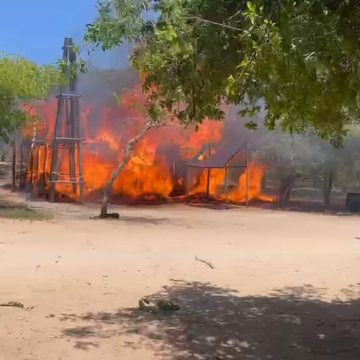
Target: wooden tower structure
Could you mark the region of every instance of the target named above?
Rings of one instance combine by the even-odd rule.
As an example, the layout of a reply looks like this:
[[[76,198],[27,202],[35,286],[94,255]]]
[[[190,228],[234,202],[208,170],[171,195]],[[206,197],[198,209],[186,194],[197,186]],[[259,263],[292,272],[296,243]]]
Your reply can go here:
[[[50,179],[50,201],[56,201],[57,187],[60,184],[65,184],[71,187],[74,196],[81,202],[83,201],[83,187],[84,183],[83,174],[83,168],[81,146],[82,142],[80,124],[80,96],[77,92],[77,80],[78,68],[77,53],[72,38],[65,38],[63,50],[63,60],[69,81],[69,85],[67,89],[61,88],[57,100],[57,112],[51,149],[52,148]],[[62,166],[61,161],[69,161],[68,166]],[[63,168],[69,169],[64,173],[60,173]]]

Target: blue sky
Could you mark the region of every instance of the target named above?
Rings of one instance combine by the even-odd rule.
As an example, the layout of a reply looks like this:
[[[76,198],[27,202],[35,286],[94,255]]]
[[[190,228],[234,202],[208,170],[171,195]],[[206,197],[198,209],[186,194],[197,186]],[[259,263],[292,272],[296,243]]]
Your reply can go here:
[[[47,64],[56,62],[57,59],[61,57],[61,49],[63,42],[65,36],[72,37],[80,46],[84,45],[82,39],[86,28],[86,24],[92,21],[96,15],[96,0],[2,0],[0,14],[0,52],[8,54],[17,54],[32,60],[40,64]],[[91,57],[91,63],[95,66],[110,68],[116,67],[123,67],[127,65],[127,49],[123,48],[104,55],[101,51]],[[83,56],[86,57],[86,51]]]

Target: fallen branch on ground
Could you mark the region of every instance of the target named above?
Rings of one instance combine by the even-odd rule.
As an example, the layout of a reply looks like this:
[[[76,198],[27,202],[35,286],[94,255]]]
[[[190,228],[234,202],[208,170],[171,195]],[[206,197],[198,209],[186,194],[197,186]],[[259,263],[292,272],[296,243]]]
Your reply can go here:
[[[180,310],[180,307],[176,304],[170,301],[163,300],[159,300],[155,302],[152,301],[146,298],[143,298],[139,300],[139,309],[143,311],[154,313],[161,311],[166,313],[167,312],[174,312]]]
[[[215,269],[215,266],[211,263],[205,260],[201,259],[196,256],[195,255],[195,260],[203,263],[210,267],[211,269]]]
[[[15,307],[22,308],[23,310],[24,306],[22,303],[14,301],[11,301],[7,303],[0,304],[0,307]]]

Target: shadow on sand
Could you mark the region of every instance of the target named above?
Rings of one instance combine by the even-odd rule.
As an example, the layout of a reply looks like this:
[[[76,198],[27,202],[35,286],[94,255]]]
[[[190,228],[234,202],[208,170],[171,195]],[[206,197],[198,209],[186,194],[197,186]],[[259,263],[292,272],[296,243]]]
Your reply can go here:
[[[130,224],[140,224],[158,225],[166,223],[170,223],[171,219],[167,218],[146,217],[144,216],[130,216],[120,215],[120,218],[117,220]]]
[[[159,358],[180,360],[191,359],[207,360],[212,359],[252,359],[261,360],[272,359],[276,360],[291,359],[301,360],[320,359],[353,360],[360,359],[360,300],[328,302],[321,300],[326,290],[307,286],[278,290],[269,296],[255,296],[243,297],[237,296],[235,291],[216,287],[206,283],[178,281],[174,280],[172,286],[164,287],[163,291],[149,296],[154,300],[163,298],[175,301],[181,307],[180,311],[168,315],[146,313],[136,309],[122,309],[113,313],[90,313],[82,315],[64,315],[61,320],[73,322],[73,326],[63,330],[63,335],[75,339],[78,348],[89,351],[101,338],[120,337],[136,334],[135,341],[125,345],[135,347],[144,346],[152,347],[156,344],[156,352]],[[356,288],[350,288],[348,295],[354,296]]]

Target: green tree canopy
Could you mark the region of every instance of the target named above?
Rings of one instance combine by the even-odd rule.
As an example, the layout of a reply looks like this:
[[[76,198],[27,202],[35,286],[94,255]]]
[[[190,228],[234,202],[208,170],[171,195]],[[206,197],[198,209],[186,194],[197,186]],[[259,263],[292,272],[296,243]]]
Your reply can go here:
[[[2,56],[0,59],[0,138],[8,140],[10,134],[23,124],[29,114],[23,109],[22,104],[26,103],[30,104],[35,101],[42,99],[49,95],[54,86],[58,84],[62,81],[62,77],[57,67],[51,66],[39,66],[30,61],[18,57]]]
[[[270,130],[280,125],[283,130],[293,133],[300,133],[311,127],[321,137],[340,143],[346,133],[347,125],[359,119],[360,63],[360,5],[358,0],[214,0],[100,0],[98,18],[88,28],[86,39],[107,50],[127,41],[136,43],[131,59],[134,67],[147,75],[144,87],[157,104],[175,113],[183,123],[201,122],[204,117],[218,118],[222,116],[221,103],[228,102],[241,105],[244,113],[251,114],[258,110],[260,98],[264,101],[266,108],[265,124]],[[257,126],[252,121],[247,126]]]

